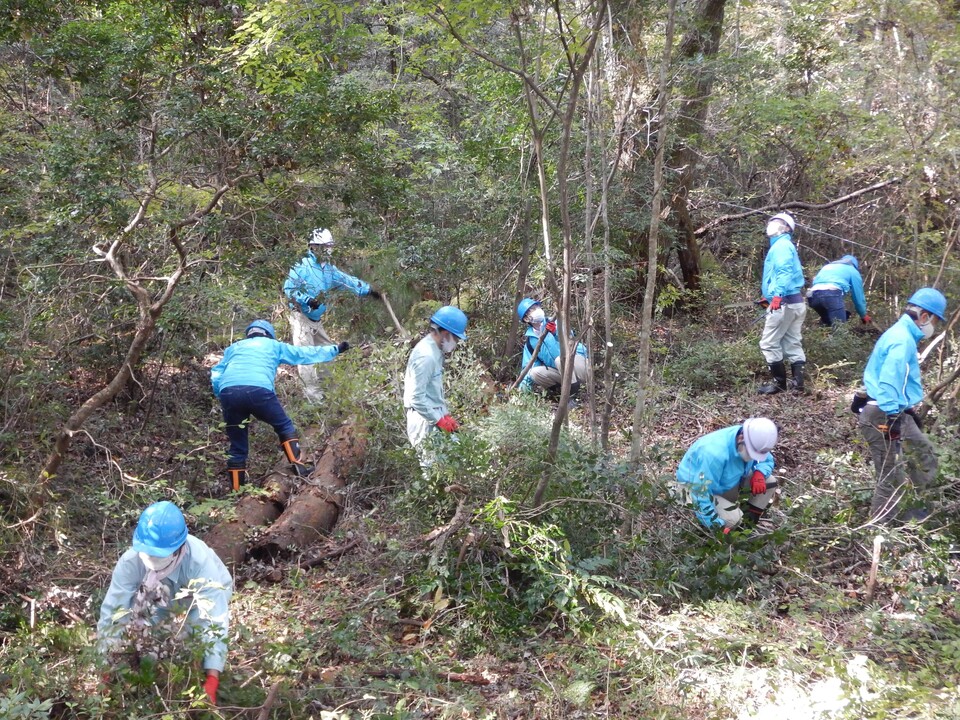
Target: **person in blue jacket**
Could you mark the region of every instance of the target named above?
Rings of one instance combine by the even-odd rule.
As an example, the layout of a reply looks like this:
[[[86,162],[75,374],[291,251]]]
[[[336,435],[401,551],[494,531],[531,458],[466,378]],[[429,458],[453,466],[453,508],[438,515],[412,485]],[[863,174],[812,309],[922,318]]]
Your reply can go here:
[[[870,448],[876,476],[876,486],[871,506],[871,518],[882,525],[898,518],[900,504],[906,492],[904,465],[915,491],[923,491],[937,474],[938,464],[935,447],[923,432],[914,409],[924,398],[918,356],[918,342],[933,336],[937,321],[945,321],[946,298],[935,288],[921,288],[910,297],[901,318],[879,338],[868,360],[864,373],[866,392],[865,405],[852,407],[855,411],[859,409],[859,431]],[[904,519],[923,519],[928,511],[921,506],[912,510]]]
[[[706,528],[727,533],[742,523],[753,527],[761,519],[775,496],[777,483],[773,477],[774,459],[771,453],[778,439],[778,432],[775,424],[768,418],[759,417],[746,419],[742,425],[735,425],[712,432],[696,440],[684,455],[676,471],[676,482],[673,493],[692,506],[699,522]],[[742,510],[740,503],[741,490],[749,493],[749,499]]]
[[[349,291],[361,297],[367,296],[376,299],[381,299],[382,295],[367,283],[338,269],[331,261],[334,245],[334,237],[328,228],[317,228],[309,235],[307,255],[291,268],[282,288],[287,300],[293,345],[300,347],[308,347],[333,343],[323,327],[321,320],[327,308],[325,299],[328,293],[338,290]],[[303,383],[306,397],[312,403],[322,403],[323,396],[317,369],[310,363],[298,365],[298,372]]]
[[[171,614],[186,613],[186,628],[204,647],[203,667],[206,675],[203,687],[210,702],[216,706],[220,674],[225,664],[229,631],[229,604],[233,589],[232,577],[222,561],[203,541],[189,534],[183,513],[173,502],[161,501],[150,505],[142,512],[133,535],[132,547],[124,552],[114,567],[110,584],[102,603],[97,628],[97,648],[108,661],[112,661],[130,634],[145,633],[171,619]],[[171,630],[179,635],[182,628],[178,625]]]
[[[813,279],[807,298],[810,307],[818,313],[821,325],[832,326],[837,322],[846,322],[850,314],[846,309],[844,303],[844,295],[850,295],[857,313],[865,325],[872,320],[868,314],[862,279],[857,258],[852,255],[845,255],[838,260],[826,264]]]
[[[537,387],[550,394],[559,393],[561,382],[560,362],[561,350],[555,319],[546,317],[540,302],[531,298],[525,298],[518,303],[517,314],[521,321],[526,324],[521,370],[528,365],[538,344],[541,344],[533,365],[521,382],[521,387],[528,390]],[[571,380],[570,403],[575,405],[582,383],[586,381],[590,370],[586,347],[578,342],[574,358],[573,374]],[[541,336],[544,342],[539,343]]]
[[[274,387],[276,373],[280,364],[297,365],[328,362],[351,347],[348,343],[302,348],[278,341],[272,324],[265,320],[256,320],[247,327],[244,338],[227,347],[222,360],[211,369],[211,381],[214,393],[222,407],[226,433],[230,441],[227,469],[228,479],[233,489],[237,490],[247,481],[248,435],[248,423],[251,415],[271,425],[277,434],[282,448],[294,471],[300,476],[307,476],[314,468],[301,462],[301,449],[296,429],[277,398]]]
[[[807,308],[802,292],[805,282],[797,250],[791,238],[795,228],[795,221],[789,213],[781,213],[770,218],[765,229],[770,245],[764,261],[761,292],[768,308],[759,346],[769,367],[773,380],[757,388],[760,394],[775,394],[787,389],[785,360],[790,363],[793,377],[793,388],[801,393],[804,389],[804,368],[806,360],[802,344],[802,328]]]

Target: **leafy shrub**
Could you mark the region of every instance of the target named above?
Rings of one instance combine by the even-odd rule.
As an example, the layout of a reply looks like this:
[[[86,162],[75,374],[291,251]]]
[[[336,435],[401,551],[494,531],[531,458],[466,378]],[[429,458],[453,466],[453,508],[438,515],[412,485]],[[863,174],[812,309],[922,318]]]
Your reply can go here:
[[[829,328],[809,324],[804,329],[803,343],[808,363],[808,373],[811,366],[817,370],[817,381],[847,384],[859,382],[864,367],[878,336],[874,333],[862,330],[850,322]]]
[[[704,327],[690,327],[682,331],[674,342],[663,370],[664,379],[673,384],[684,386],[697,391],[707,391],[744,385],[753,378],[755,369],[762,359],[753,339],[743,337],[731,342],[726,342],[710,336],[704,337]]]

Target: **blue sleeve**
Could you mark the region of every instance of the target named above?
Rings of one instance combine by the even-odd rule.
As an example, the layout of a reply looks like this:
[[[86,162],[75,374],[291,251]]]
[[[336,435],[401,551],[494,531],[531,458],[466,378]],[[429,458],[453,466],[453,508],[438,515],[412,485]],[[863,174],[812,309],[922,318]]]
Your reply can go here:
[[[851,296],[858,315],[862,318],[867,314],[867,308],[863,285],[862,277],[855,269],[851,268],[852,272],[850,274]]]
[[[102,653],[106,653],[120,640],[124,626],[130,620],[129,613],[133,599],[144,577],[144,572],[135,552],[128,549],[118,561],[113,571],[111,581],[101,606],[97,630],[97,648]]]
[[[530,361],[533,349],[536,345],[537,339],[529,335],[524,335],[524,339],[523,352],[520,369],[522,371]],[[532,389],[533,383],[532,378],[528,370],[521,383],[521,387],[526,390]]]
[[[775,462],[772,453],[769,453],[767,458],[763,461],[755,462],[755,469],[761,471],[765,478],[769,478],[773,472],[775,466]]]
[[[774,276],[774,296],[784,296],[787,290],[791,287],[795,273],[795,261],[798,265],[798,259],[794,258],[796,254],[792,243],[782,240],[775,245],[780,246],[785,246],[783,250],[775,249],[780,251],[775,255]]]
[[[716,512],[713,496],[709,489],[712,481],[701,472],[698,480],[689,484],[696,517],[703,526],[709,529],[724,527],[724,522],[720,519]]]
[[[887,353],[880,368],[879,377],[877,378],[879,389],[878,395],[875,399],[879,408],[888,414],[896,414],[908,405],[905,392],[909,373],[909,360],[908,353],[916,353],[916,350],[905,343],[891,343],[887,349]]]
[[[221,361],[214,366],[211,370],[211,383],[215,397],[219,398],[221,387],[222,376],[228,363],[228,359],[231,352],[231,347],[227,348]]]
[[[336,268],[332,267],[330,269],[332,276],[331,278],[333,287],[341,288],[353,292],[360,297],[369,294],[370,290],[369,284]]]
[[[337,345],[307,346],[300,347],[277,341],[278,351],[278,359],[281,364],[294,365],[300,365],[329,362],[335,358],[339,353]]]
[[[289,270],[287,281],[286,279],[283,288],[285,295],[290,299],[298,303],[305,304],[314,297],[309,292],[309,284],[301,277],[300,272],[302,261]]]

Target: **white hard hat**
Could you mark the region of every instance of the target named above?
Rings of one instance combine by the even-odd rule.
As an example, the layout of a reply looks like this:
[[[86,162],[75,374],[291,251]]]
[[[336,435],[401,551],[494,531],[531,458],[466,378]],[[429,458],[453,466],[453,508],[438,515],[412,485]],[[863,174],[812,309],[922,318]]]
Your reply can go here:
[[[794,219],[787,211],[773,216],[768,220],[767,227],[767,232],[768,236],[771,235],[771,228],[775,222],[779,221],[785,224],[789,229],[791,233],[795,231],[796,224]]]
[[[742,430],[745,447],[750,457],[757,461],[763,461],[778,442],[778,431],[775,424],[769,419],[761,417],[746,419],[742,426]]]
[[[334,241],[332,234],[328,228],[316,228],[311,233],[308,244],[333,245]]]

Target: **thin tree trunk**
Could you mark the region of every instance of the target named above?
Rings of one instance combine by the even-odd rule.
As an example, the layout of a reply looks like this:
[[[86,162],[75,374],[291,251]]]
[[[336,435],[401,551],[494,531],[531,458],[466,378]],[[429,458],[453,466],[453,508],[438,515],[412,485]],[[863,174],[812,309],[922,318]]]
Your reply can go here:
[[[638,386],[633,416],[633,432],[630,457],[631,463],[638,463],[642,453],[643,419],[645,414],[649,373],[650,339],[652,333],[654,300],[656,283],[656,261],[659,245],[659,228],[661,208],[663,203],[664,159],[668,130],[671,125],[667,115],[669,86],[667,79],[671,58],[676,0],[669,0],[665,41],[659,79],[659,129],[653,179],[653,193],[648,244],[648,267],[642,313],[642,322],[638,366]]]

